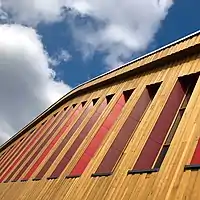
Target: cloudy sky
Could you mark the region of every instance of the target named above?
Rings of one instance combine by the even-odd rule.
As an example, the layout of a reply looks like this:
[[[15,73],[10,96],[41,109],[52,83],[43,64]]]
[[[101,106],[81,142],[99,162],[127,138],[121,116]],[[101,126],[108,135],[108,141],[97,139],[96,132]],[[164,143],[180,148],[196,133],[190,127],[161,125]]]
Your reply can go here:
[[[76,86],[107,71],[118,67],[122,64],[193,32],[199,29],[200,25],[200,15],[199,11],[200,3],[196,0],[176,0],[175,2],[168,0],[84,0],[0,0],[0,144],[4,142],[45,109]]]

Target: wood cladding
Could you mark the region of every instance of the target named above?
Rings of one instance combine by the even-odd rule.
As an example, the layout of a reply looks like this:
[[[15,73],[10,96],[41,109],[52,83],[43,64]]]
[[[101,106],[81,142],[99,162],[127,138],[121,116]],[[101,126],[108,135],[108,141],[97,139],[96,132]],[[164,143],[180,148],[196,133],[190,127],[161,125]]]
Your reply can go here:
[[[78,177],[82,174],[89,163],[90,161],[93,157],[100,146],[107,133],[108,133],[110,129],[114,124],[116,120],[121,112],[125,104],[125,103],[129,98],[132,93],[132,92],[128,91],[130,92],[124,92],[124,94],[122,94],[105,120],[102,125],[99,129],[94,137],[84,152],[82,156],[74,168],[67,177],[67,178]]]
[[[150,86],[143,91],[143,92],[141,96],[132,110],[126,121],[122,127],[107,153],[97,170],[92,176],[99,176],[111,174],[113,171],[113,169],[119,159],[121,154],[122,154],[124,149],[131,137],[134,131],[141,120],[141,119],[144,114],[157,91],[158,88],[156,88],[156,91],[152,91]]]
[[[0,149],[0,199],[9,200],[15,199],[32,200],[38,199],[101,200],[140,200],[167,199],[171,200],[186,199],[200,199],[199,185],[200,181],[200,116],[200,68],[200,64],[198,47],[200,43],[200,35],[196,34],[186,39],[147,56],[79,87],[64,97],[38,118]],[[127,173],[131,168],[133,173]],[[192,77],[188,81],[187,77]]]

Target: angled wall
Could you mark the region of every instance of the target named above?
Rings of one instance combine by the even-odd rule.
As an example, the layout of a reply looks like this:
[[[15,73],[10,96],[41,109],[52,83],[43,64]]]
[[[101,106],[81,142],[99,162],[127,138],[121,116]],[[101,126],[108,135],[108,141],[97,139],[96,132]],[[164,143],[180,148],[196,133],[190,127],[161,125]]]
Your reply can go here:
[[[77,200],[128,199],[200,199],[199,185],[200,177],[200,116],[200,66],[199,54],[200,48],[200,32],[194,34],[145,56],[133,61],[118,69],[99,77],[76,88],[53,105],[25,127],[0,148],[0,199],[10,200],[15,199],[73,199]]]

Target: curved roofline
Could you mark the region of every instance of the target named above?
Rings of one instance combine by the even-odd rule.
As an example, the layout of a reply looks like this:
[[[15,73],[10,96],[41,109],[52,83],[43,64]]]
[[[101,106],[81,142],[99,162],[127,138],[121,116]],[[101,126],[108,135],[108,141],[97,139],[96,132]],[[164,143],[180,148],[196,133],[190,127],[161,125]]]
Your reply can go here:
[[[33,123],[42,116],[49,111],[54,107],[61,102],[68,96],[70,96],[70,93],[72,93],[76,90],[85,85],[96,80],[105,76],[120,69],[138,61],[143,59],[156,53],[174,45],[175,44],[177,44],[185,40],[200,34],[200,30],[197,31],[192,33],[184,37],[174,41],[155,50],[137,58],[130,61],[122,65],[117,68],[113,69],[98,76],[93,78],[90,80],[80,84],[72,89],[57,101],[50,106],[41,113],[24,127],[20,130],[8,140],[0,146],[0,150],[14,139],[22,132],[28,128]]]

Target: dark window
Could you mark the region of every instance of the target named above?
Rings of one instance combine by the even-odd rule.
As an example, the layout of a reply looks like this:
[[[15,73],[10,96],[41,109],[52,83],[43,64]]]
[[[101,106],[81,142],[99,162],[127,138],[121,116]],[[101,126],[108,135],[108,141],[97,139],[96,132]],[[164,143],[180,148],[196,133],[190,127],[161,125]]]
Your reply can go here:
[[[58,113],[57,111],[53,116],[55,117]]]
[[[171,129],[170,129],[166,139],[160,153],[155,164],[154,168],[160,168],[161,165],[166,155],[176,131],[181,120],[187,105],[191,96],[197,81],[197,76],[195,75],[191,75],[180,79],[181,84],[185,92],[185,96],[183,100],[176,116],[172,126]]]
[[[73,104],[72,107],[75,108],[77,104]]]
[[[44,125],[47,121],[46,119],[43,123],[42,121],[42,125]]]
[[[94,137],[86,149],[83,154],[74,168],[67,177],[77,177],[81,175],[82,174],[92,158],[95,154],[96,152],[99,148],[102,142],[112,126],[113,126],[121,112],[125,104],[125,94],[123,93],[120,97],[116,103],[113,107],[111,111],[108,115],[104,121],[102,125],[97,131]],[[126,97],[129,96],[129,98],[131,94],[129,91],[129,95],[126,95]]]
[[[68,107],[67,105],[64,109],[65,112],[68,108]]]
[[[72,115],[69,119],[67,123],[67,127],[71,127],[70,128],[71,129],[67,128],[65,131],[65,135],[62,141],[56,149],[39,172],[34,179],[35,180],[41,179],[45,174],[54,162],[59,155],[60,153],[67,144],[71,137],[73,136],[77,129],[85,118],[90,111],[93,106],[93,103],[90,103],[85,109],[81,115],[77,120],[73,126],[72,127],[69,126],[76,118],[82,109],[82,106],[80,106],[76,109],[75,110]]]
[[[132,94],[134,90],[132,89],[128,90],[127,90],[123,92],[124,97],[125,99],[125,101],[126,103]]]
[[[45,135],[49,132],[53,125],[57,122],[58,118],[62,112],[60,112],[58,116],[56,118],[52,117],[51,117],[45,125],[40,127],[39,129],[34,136],[35,137],[30,137],[31,139],[29,144],[28,142],[24,150],[21,152],[19,157],[12,163],[8,166],[8,170],[5,172],[3,177],[1,177],[0,182],[4,181],[4,179],[6,176],[7,175],[9,174],[8,178],[5,181],[6,182],[10,181],[11,177],[12,179],[13,177],[21,166],[24,165],[31,154],[38,146],[43,139],[48,135]],[[48,127],[47,129],[45,128]]]
[[[149,87],[146,87],[139,99],[132,110],[129,116],[122,127],[112,144],[110,148],[96,171],[92,176],[99,176],[111,174],[116,166],[120,159],[123,154],[124,149],[125,149],[132,137],[135,131],[143,116],[151,102],[154,96],[149,94],[156,94],[155,89],[155,87],[147,86]],[[131,94],[129,91],[128,93],[129,93],[129,98]],[[109,127],[104,126],[107,128]],[[126,91],[125,94],[127,94]],[[153,92],[151,91],[154,90]]]
[[[99,99],[100,98],[96,98],[91,101],[93,101],[93,105],[95,105]]]
[[[84,101],[81,103],[82,105],[83,108],[87,102],[88,101]]]
[[[133,169],[134,170],[129,171],[130,174],[134,174],[136,172],[144,170],[145,171],[149,169],[156,169],[160,167],[166,155],[171,143],[182,117],[196,83],[198,75],[190,75],[180,78],[175,85],[164,107],[153,129],[142,151]]]
[[[110,102],[114,95],[115,94],[111,94],[111,95],[106,96],[107,104]]]
[[[94,114],[87,123],[82,130],[69,149],[65,154],[59,163],[54,171],[49,178],[57,178],[63,171],[67,165],[70,161],[73,156],[76,152],[86,137],[87,136],[94,125],[99,118],[101,114],[105,109],[107,104],[107,99],[105,99],[97,109]]]

